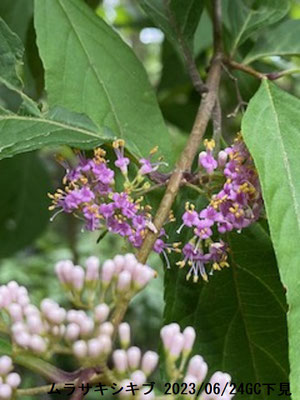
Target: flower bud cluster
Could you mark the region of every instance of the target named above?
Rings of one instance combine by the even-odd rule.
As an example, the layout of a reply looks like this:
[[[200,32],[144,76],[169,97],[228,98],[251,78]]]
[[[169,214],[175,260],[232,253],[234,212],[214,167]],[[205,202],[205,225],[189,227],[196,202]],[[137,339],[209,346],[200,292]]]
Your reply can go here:
[[[121,382],[121,386],[126,386],[131,382],[139,387],[139,392],[138,399],[143,398],[143,389],[142,385],[147,382],[147,378],[151,375],[157,366],[159,358],[157,353],[153,351],[148,351],[143,354],[140,348],[135,346],[130,346],[131,341],[130,339],[131,333],[129,323],[124,322],[119,325],[118,331],[119,341],[122,349],[116,349],[112,354],[112,356],[114,367],[113,371],[117,379]],[[144,397],[151,400],[153,397],[149,395]],[[122,395],[126,396],[126,392]]]
[[[213,155],[214,141],[205,141],[206,151],[199,154],[199,166],[207,171],[208,186],[216,178],[217,182],[222,179],[224,183],[220,191],[212,195],[209,205],[198,213],[193,204],[187,203],[185,212],[182,217],[183,222],[178,232],[185,226],[193,230],[193,238],[183,247],[182,251],[184,258],[177,263],[181,268],[189,264],[190,269],[187,275],[188,280],[192,275],[195,282],[200,276],[207,282],[208,278],[207,265],[209,269],[209,274],[228,266],[227,257],[228,245],[221,240],[217,241],[212,240],[213,235],[218,235],[235,230],[239,232],[253,223],[259,218],[262,206],[262,196],[258,176],[252,159],[241,137],[237,137],[232,146],[220,151],[216,160]],[[202,180],[200,170],[200,182]]]
[[[54,195],[49,195],[52,200],[51,210],[56,209],[79,216],[85,221],[85,228],[90,231],[106,229],[127,239],[134,247],[139,248],[143,242],[147,229],[157,232],[150,213],[151,207],[144,204],[142,194],[144,190],[149,190],[150,183],[144,179],[149,174],[156,171],[163,162],[154,162],[150,160],[158,148],[153,149],[148,160],[144,158],[139,160],[140,167],[134,179],[130,180],[128,174],[128,169],[130,162],[129,158],[124,156],[124,140],[117,140],[112,144],[117,158],[114,164],[121,172],[124,178],[123,187],[120,192],[115,183],[115,171],[109,167],[105,151],[100,148],[96,148],[93,159],[88,159],[79,152],[77,156],[77,165],[73,167],[65,161],[61,162],[66,169],[66,174],[63,180],[65,186],[64,190],[58,189]],[[165,234],[164,229],[159,234],[160,240],[157,244],[157,248],[161,251],[161,243]],[[81,273],[78,269],[79,277]]]
[[[208,371],[208,367],[206,363],[200,355],[194,355],[193,357],[189,358],[192,351],[196,336],[196,333],[193,327],[187,327],[181,332],[178,323],[172,323],[163,327],[160,333],[165,354],[166,366],[167,373],[171,381],[175,381],[177,382],[181,380],[187,384],[192,383],[197,386],[197,391],[205,380]],[[229,400],[234,396],[229,394],[231,378],[229,374],[217,371],[212,376],[209,382],[212,384],[218,383],[222,389],[226,387],[226,382],[228,387],[225,391],[221,390],[219,395],[215,393],[213,396],[214,400]],[[200,400],[210,400],[212,395],[207,395],[204,390],[200,395]]]
[[[0,400],[9,400],[15,398],[14,394],[21,382],[21,378],[18,373],[12,372],[13,368],[13,364],[11,358],[7,356],[2,356],[0,359]]]
[[[139,263],[133,254],[116,255],[114,259],[105,261],[100,269],[99,258],[91,257],[86,260],[85,268],[74,264],[69,260],[60,261],[56,265],[55,269],[59,280],[74,302],[78,309],[67,310],[51,299],[43,299],[38,308],[30,302],[26,288],[19,286],[14,280],[0,287],[0,310],[6,323],[14,345],[23,350],[40,355],[51,355],[60,346],[68,350],[81,360],[87,359],[93,362],[107,357],[112,349],[114,326],[110,320],[115,308],[119,307],[124,301],[128,301],[154,277],[155,273],[149,266]]]

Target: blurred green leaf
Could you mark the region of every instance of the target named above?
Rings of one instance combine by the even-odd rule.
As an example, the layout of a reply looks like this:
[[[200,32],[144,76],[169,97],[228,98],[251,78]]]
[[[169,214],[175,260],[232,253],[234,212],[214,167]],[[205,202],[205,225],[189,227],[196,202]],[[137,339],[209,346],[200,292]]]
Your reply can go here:
[[[165,0],[141,0],[139,4],[146,13],[153,21],[157,26],[163,30],[174,47],[181,53],[180,49],[177,29],[179,30],[183,38],[192,50],[193,48],[193,42],[194,34],[197,28],[201,14],[203,10],[204,2],[201,0],[170,0],[169,5],[170,9],[176,22],[177,28],[174,25],[170,19],[168,14]]]
[[[49,220],[49,215],[47,208],[49,201],[47,198],[47,193],[51,188],[49,184],[49,177],[47,172],[42,163],[33,152],[32,154],[21,155],[11,159],[2,160],[0,163],[0,184],[3,189],[0,199],[0,257],[5,257],[10,255],[16,251],[31,243],[43,231]]]
[[[287,13],[290,7],[290,2],[287,0],[230,0],[228,3],[228,15],[230,23],[229,27],[232,37],[232,44],[231,53],[234,54],[237,48],[252,34],[257,31],[282,19]]]
[[[114,139],[111,133],[108,129],[100,130],[89,118],[82,114],[74,113],[60,107],[56,107],[47,114],[40,117],[28,117],[14,114],[0,110],[0,159],[47,146],[52,145],[68,145],[80,148],[92,148],[106,141]]]
[[[35,24],[40,52],[46,71],[46,86],[50,105],[60,105],[75,111],[85,113],[100,126],[110,128],[117,136],[126,140],[128,148],[134,153],[140,155],[147,155],[154,145],[158,145],[161,152],[170,160],[172,155],[169,144],[169,135],[165,125],[153,91],[148,81],[144,68],[130,48],[123,41],[116,32],[82,2],[74,0],[58,0],[54,2],[50,0],[37,0],[35,4]]]
[[[189,268],[179,269],[175,264],[181,256],[170,255],[171,268],[165,272],[165,323],[177,321],[182,327],[190,325],[195,328],[197,335],[194,351],[202,355],[208,363],[211,373],[219,370],[228,372],[232,377],[232,382],[288,382],[288,351],[286,317],[286,307],[284,293],[279,277],[274,254],[269,236],[258,223],[240,233],[233,233],[223,239],[229,243],[230,249],[229,268],[215,273],[209,279],[208,283],[203,282],[193,283],[185,278]],[[179,226],[186,199],[198,205],[198,210],[206,203],[195,194],[188,192],[177,200],[177,220]],[[169,232],[171,242],[179,241],[186,243],[193,234],[189,228],[185,228],[180,235],[174,233],[174,227]],[[247,395],[248,400],[258,398],[254,395]],[[267,397],[266,393],[259,398]],[[245,396],[237,395],[237,399]]]
[[[300,100],[283,91],[268,81],[263,81],[259,90],[251,101],[242,122],[242,129],[245,141],[254,159],[260,178],[273,243],[275,249],[282,281],[287,291],[289,337],[291,373],[291,390],[294,400],[300,396],[299,380],[300,372],[300,363],[298,334],[300,325],[299,266],[300,220],[300,181],[299,177],[300,161],[299,157],[300,139],[300,119],[299,114]]]
[[[32,17],[33,11],[33,0],[13,0],[15,1],[7,0],[1,0],[0,5],[0,15],[5,21],[12,31],[14,31],[24,43],[26,36],[29,22]]]
[[[4,20],[0,18],[0,81],[9,87],[15,87],[21,90],[22,86],[22,82],[20,76],[20,70],[22,66],[23,62],[22,60],[23,56],[23,45],[21,41],[16,34],[12,32],[4,21]]]
[[[254,46],[251,50],[246,56],[243,62],[247,64],[251,63],[256,60],[263,57],[267,57],[275,55],[283,56],[290,55],[300,55],[300,43],[299,39],[300,35],[300,20],[286,20],[274,28],[271,28],[265,32],[265,34],[256,42]]]

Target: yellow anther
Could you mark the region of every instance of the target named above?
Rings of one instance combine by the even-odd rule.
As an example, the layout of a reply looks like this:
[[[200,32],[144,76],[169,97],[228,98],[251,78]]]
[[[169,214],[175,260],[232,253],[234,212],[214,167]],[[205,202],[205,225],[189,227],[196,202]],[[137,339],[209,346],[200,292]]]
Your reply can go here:
[[[179,261],[177,263],[176,261],[176,265],[180,268],[183,268],[185,265],[185,261]]]
[[[118,139],[114,141],[113,144],[112,144],[115,149],[119,148],[120,147],[124,147],[125,145],[125,141],[122,139]]]
[[[150,151],[150,155],[151,155],[155,154],[158,150],[158,146],[156,146]]]
[[[204,145],[208,151],[209,150],[212,151],[215,147],[215,143],[214,139],[209,140],[207,139],[204,140]]]

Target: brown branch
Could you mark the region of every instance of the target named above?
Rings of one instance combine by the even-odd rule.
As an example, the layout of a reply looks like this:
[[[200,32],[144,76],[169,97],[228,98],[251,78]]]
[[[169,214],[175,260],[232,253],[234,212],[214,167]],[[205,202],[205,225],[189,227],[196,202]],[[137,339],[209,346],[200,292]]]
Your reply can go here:
[[[175,169],[171,177],[165,193],[154,220],[154,224],[159,232],[168,216],[170,210],[179,190],[184,173],[190,171],[192,163],[198,150],[200,144],[215,105],[218,94],[221,72],[222,53],[221,52],[222,47],[221,26],[221,0],[214,0],[214,56],[209,71],[206,83],[208,88],[208,93],[204,94],[190,135],[186,145],[176,164]],[[148,231],[147,235],[137,256],[140,262],[145,263],[157,237],[153,232]]]
[[[231,68],[242,71],[255,77],[259,79],[264,79],[268,77],[265,74],[258,71],[247,65],[239,63],[226,57],[224,57],[223,60],[223,62]]]
[[[189,74],[194,87],[200,95],[201,95],[209,90],[202,80],[198,70],[194,59],[191,51],[189,47],[186,42],[186,41],[176,20],[176,18],[171,8],[170,4],[170,0],[164,0],[165,7],[170,23],[176,34],[181,51]]]

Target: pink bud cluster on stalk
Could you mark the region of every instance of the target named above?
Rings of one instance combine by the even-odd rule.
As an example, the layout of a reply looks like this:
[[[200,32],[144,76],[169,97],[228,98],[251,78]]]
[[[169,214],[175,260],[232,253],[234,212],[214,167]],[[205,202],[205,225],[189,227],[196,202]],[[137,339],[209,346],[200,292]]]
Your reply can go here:
[[[11,358],[7,356],[2,356],[0,359],[0,400],[7,400],[15,398],[15,392],[21,382],[21,378],[18,373],[12,372],[13,368],[13,364]]]
[[[170,380],[176,382],[181,381],[190,384],[195,384],[197,393],[201,385],[205,380],[208,370],[208,366],[201,355],[197,355],[189,358],[193,348],[196,336],[195,328],[188,326],[181,332],[178,323],[172,323],[163,327],[160,333],[165,354],[166,366],[166,370]],[[220,393],[206,394],[204,390],[200,395],[199,400],[229,400],[234,396],[230,394],[230,384],[231,378],[229,374],[217,371],[212,376],[209,382],[213,385],[218,384],[220,388]],[[195,398],[195,395],[189,394],[190,398]],[[223,394],[223,387],[225,389]]]

